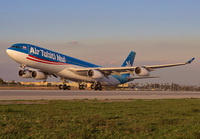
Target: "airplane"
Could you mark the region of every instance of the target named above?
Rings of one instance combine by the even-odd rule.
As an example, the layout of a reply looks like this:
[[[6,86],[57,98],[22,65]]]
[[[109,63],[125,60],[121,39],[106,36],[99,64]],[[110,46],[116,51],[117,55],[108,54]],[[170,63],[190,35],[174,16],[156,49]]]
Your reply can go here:
[[[183,63],[167,64],[161,65],[139,66],[134,67],[133,64],[135,57],[136,53],[132,51],[130,53],[124,62],[121,67],[102,67],[98,65],[94,64],[78,59],[56,52],[43,48],[30,44],[22,43],[14,44],[6,50],[7,54],[15,61],[20,64],[20,70],[18,71],[18,75],[23,78],[32,78],[38,80],[46,80],[48,77],[53,76],[57,78],[60,77],[61,82],[63,83],[59,85],[59,89],[66,90],[70,90],[71,86],[67,84],[67,80],[74,81],[79,83],[79,90],[83,90],[87,87],[87,83],[91,83],[91,89],[98,90],[102,90],[102,86],[117,86],[124,83],[132,81],[136,79],[155,78],[157,77],[151,76],[150,77],[150,73],[156,69],[170,67],[185,65],[192,63],[195,58]],[[29,66],[29,69],[25,68]]]

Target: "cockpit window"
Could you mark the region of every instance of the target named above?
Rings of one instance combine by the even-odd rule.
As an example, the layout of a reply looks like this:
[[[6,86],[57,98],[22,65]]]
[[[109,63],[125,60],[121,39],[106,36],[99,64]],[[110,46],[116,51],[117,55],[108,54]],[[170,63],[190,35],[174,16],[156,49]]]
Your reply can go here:
[[[21,46],[12,46],[12,48],[17,48],[21,49]]]

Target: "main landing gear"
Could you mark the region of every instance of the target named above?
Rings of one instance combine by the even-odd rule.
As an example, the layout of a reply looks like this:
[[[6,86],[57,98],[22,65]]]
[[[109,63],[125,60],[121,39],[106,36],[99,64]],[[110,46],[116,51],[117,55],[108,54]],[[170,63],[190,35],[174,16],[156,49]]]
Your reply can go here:
[[[79,84],[79,90],[85,90],[87,88],[87,84],[84,82],[80,83]]]
[[[102,85],[99,83],[95,83],[97,84],[92,84],[91,87],[91,89],[98,90],[102,91],[100,90],[102,90]]]
[[[63,78],[61,78],[61,80],[63,84],[60,84],[59,87],[60,90],[71,90],[71,86],[66,84],[66,80]]]
[[[99,83],[93,83],[95,84],[91,84],[90,88],[91,86],[91,89],[98,90],[102,90],[102,85]],[[83,82],[79,83],[79,90],[85,90],[86,87],[87,89],[87,83]]]
[[[71,90],[71,86],[70,85],[62,84],[64,85],[60,84],[59,87],[60,90]]]

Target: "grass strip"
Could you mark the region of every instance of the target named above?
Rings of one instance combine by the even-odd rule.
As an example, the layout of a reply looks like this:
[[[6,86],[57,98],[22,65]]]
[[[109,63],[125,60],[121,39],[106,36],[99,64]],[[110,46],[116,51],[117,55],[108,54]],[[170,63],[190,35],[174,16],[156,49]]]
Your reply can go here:
[[[96,100],[58,100],[48,101],[44,100],[36,101],[0,101],[0,138],[200,138],[200,99],[185,99],[153,100],[131,100],[127,101],[105,100],[106,101]]]

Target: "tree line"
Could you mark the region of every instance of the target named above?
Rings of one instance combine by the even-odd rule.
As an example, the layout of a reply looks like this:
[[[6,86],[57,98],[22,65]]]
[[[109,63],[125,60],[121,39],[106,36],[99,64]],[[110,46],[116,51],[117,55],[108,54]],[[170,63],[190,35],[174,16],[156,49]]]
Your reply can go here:
[[[147,90],[164,91],[200,91],[200,85],[196,86],[188,85],[181,85],[174,83],[168,84],[170,83],[160,83],[162,84],[156,83],[152,84],[151,82],[151,84],[147,83],[134,83],[132,82],[128,84],[128,88],[131,88],[133,90]],[[0,85],[2,86],[19,85],[23,85],[19,82],[17,82],[13,80],[8,82],[4,81],[1,77],[0,80]],[[106,88],[113,89],[117,89],[117,87],[103,87]],[[47,86],[52,86],[51,83],[48,83]],[[124,88],[123,86],[122,88]]]
[[[161,83],[162,84],[156,83],[153,84],[151,83],[152,84],[146,83],[147,84],[141,83],[142,84],[138,83],[129,83],[128,87],[133,89],[134,90],[151,90],[166,91],[200,91],[200,86],[198,85],[199,86],[185,85],[181,85],[174,83],[168,84],[170,83],[163,83],[165,84]]]
[[[0,85],[21,85],[21,83],[19,82],[17,82],[14,80],[8,82],[4,81],[1,77],[0,79]]]

